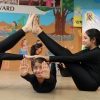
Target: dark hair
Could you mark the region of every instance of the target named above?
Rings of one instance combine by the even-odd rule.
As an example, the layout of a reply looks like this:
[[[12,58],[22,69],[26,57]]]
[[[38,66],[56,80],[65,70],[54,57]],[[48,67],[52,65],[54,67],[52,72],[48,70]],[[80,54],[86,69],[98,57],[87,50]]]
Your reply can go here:
[[[17,26],[17,24],[14,20],[13,23],[15,23],[15,26]]]
[[[35,55],[36,54],[36,50],[41,47],[42,47],[42,43],[38,43],[32,46],[30,51],[30,55]]]
[[[23,42],[27,39],[23,39],[22,42]]]
[[[37,40],[36,43],[37,44],[41,42],[40,40]]]
[[[74,18],[71,18],[71,22],[73,19]]]
[[[39,57],[37,58],[32,61],[31,60],[31,64],[32,70],[36,62],[41,63],[44,61],[47,62],[47,60],[41,57]]]
[[[88,30],[87,29],[86,33],[90,38],[91,41],[94,37],[96,40],[96,44],[97,46],[100,45],[100,31],[97,29],[93,28]]]

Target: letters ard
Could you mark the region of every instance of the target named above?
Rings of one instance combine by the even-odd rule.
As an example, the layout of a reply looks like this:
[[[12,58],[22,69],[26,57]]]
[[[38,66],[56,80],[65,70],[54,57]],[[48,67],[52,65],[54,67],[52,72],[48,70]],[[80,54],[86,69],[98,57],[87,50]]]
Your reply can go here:
[[[0,10],[10,11],[14,11],[14,7],[12,6],[0,6]]]

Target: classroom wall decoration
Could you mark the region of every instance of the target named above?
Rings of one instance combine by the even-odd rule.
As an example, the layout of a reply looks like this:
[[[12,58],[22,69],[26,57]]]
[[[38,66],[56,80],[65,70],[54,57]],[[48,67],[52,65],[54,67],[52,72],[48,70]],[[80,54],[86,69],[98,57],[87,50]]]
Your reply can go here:
[[[99,14],[100,10],[98,9],[83,9],[82,18],[82,23],[83,21],[82,26],[83,26],[82,29],[82,34],[83,32],[82,38],[84,35],[85,31],[92,28],[96,28],[96,29],[100,30],[100,25],[99,27],[100,21],[100,16],[99,18],[100,14],[100,12]],[[83,48],[81,49],[85,49],[83,43],[82,46]],[[83,38],[82,39],[83,41]]]
[[[1,5],[0,6],[0,40],[2,40],[8,37],[13,34],[18,30],[22,28],[25,24],[27,20],[29,13],[34,13],[38,16],[39,20],[39,23],[41,27],[46,34],[55,41],[64,47],[69,49],[70,50],[74,53],[80,50],[81,48],[81,29],[77,28],[76,29],[73,25],[74,6],[74,0],[52,0],[51,4],[49,1],[51,0],[0,0]],[[30,54],[30,49],[33,44],[35,44],[38,39],[39,39],[37,35],[35,34],[30,33],[23,37],[11,50],[5,51],[7,52],[19,54]],[[20,63],[20,61],[3,61],[2,68],[2,70],[18,70]],[[42,55],[52,55],[52,54],[45,46],[43,49]],[[25,44],[25,48],[23,45],[21,44]]]
[[[74,0],[74,26],[77,27],[82,27],[82,9],[100,9],[100,0]]]

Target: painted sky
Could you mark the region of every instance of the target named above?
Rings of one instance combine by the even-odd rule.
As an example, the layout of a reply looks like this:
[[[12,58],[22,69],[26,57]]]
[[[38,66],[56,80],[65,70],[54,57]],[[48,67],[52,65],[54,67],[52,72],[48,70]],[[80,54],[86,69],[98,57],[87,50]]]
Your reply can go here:
[[[91,28],[95,27],[93,28],[98,28],[99,30],[99,28],[98,24],[95,23],[100,23],[100,17],[99,19],[100,15],[99,13],[100,12],[99,8],[100,10],[100,0],[74,0],[74,9],[79,6],[82,10],[82,30],[84,33],[87,29]],[[85,19],[84,14],[88,11],[93,11],[95,16],[94,15],[94,19],[93,23],[87,23]],[[98,10],[95,10],[96,9]],[[99,12],[98,11],[99,9]]]
[[[87,9],[83,9],[82,19],[83,17],[82,23],[83,29],[82,27],[83,32],[84,32],[89,29],[91,28],[95,28],[100,30],[100,12],[99,14],[100,10],[100,9],[89,9],[91,10]],[[92,17],[93,21],[89,22],[87,21],[85,16],[87,12],[88,12],[91,11],[92,12],[94,16]]]
[[[78,6],[82,7],[82,9],[92,8],[93,9],[98,8],[96,9],[100,8],[100,0],[74,0],[74,8],[76,8]]]
[[[9,24],[13,23],[12,22],[12,21],[16,21],[17,23],[18,19],[19,19],[23,16],[26,16],[25,22],[26,24],[27,19],[29,14],[13,13],[0,12],[0,22],[3,21],[4,21]],[[55,16],[54,18],[53,11],[51,10],[44,15],[39,15],[40,17],[40,21],[41,25],[46,25],[46,26],[54,22],[55,20]],[[73,12],[69,14],[68,14],[66,18],[66,21],[73,17]]]

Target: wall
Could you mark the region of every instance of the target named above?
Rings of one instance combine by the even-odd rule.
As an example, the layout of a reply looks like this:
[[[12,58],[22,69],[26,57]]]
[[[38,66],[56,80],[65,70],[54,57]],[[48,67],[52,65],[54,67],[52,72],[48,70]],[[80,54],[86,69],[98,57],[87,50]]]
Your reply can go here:
[[[0,7],[0,40],[2,40],[6,38],[12,34],[15,34],[13,33],[15,30],[12,29],[13,23],[14,20],[17,24],[16,29],[16,31],[22,27],[25,25],[27,19],[30,12],[35,13],[39,16],[40,24],[42,28],[48,36],[49,36],[55,41],[64,47],[67,47],[72,53],[79,52],[77,51],[81,50],[81,29],[79,28],[73,27],[73,22],[71,19],[73,18],[74,12],[74,4],[73,0],[63,0],[63,4],[66,4],[60,8],[62,8],[61,10],[57,5],[56,8],[48,7],[42,7],[40,6],[38,7],[30,5],[16,5],[2,4]],[[24,37],[11,49],[6,52],[15,53],[19,54],[19,50],[21,50],[21,46],[22,40],[27,39],[28,49],[28,53],[29,55],[31,45],[33,45],[38,39],[38,37],[37,36],[32,34],[31,32]],[[2,70],[17,70],[19,69],[20,61],[3,61],[2,68]],[[47,53],[48,51],[46,47],[44,47],[42,55],[48,54]],[[6,8],[9,7],[9,10]],[[9,65],[6,64],[8,63]],[[23,9],[24,7],[24,11]]]

